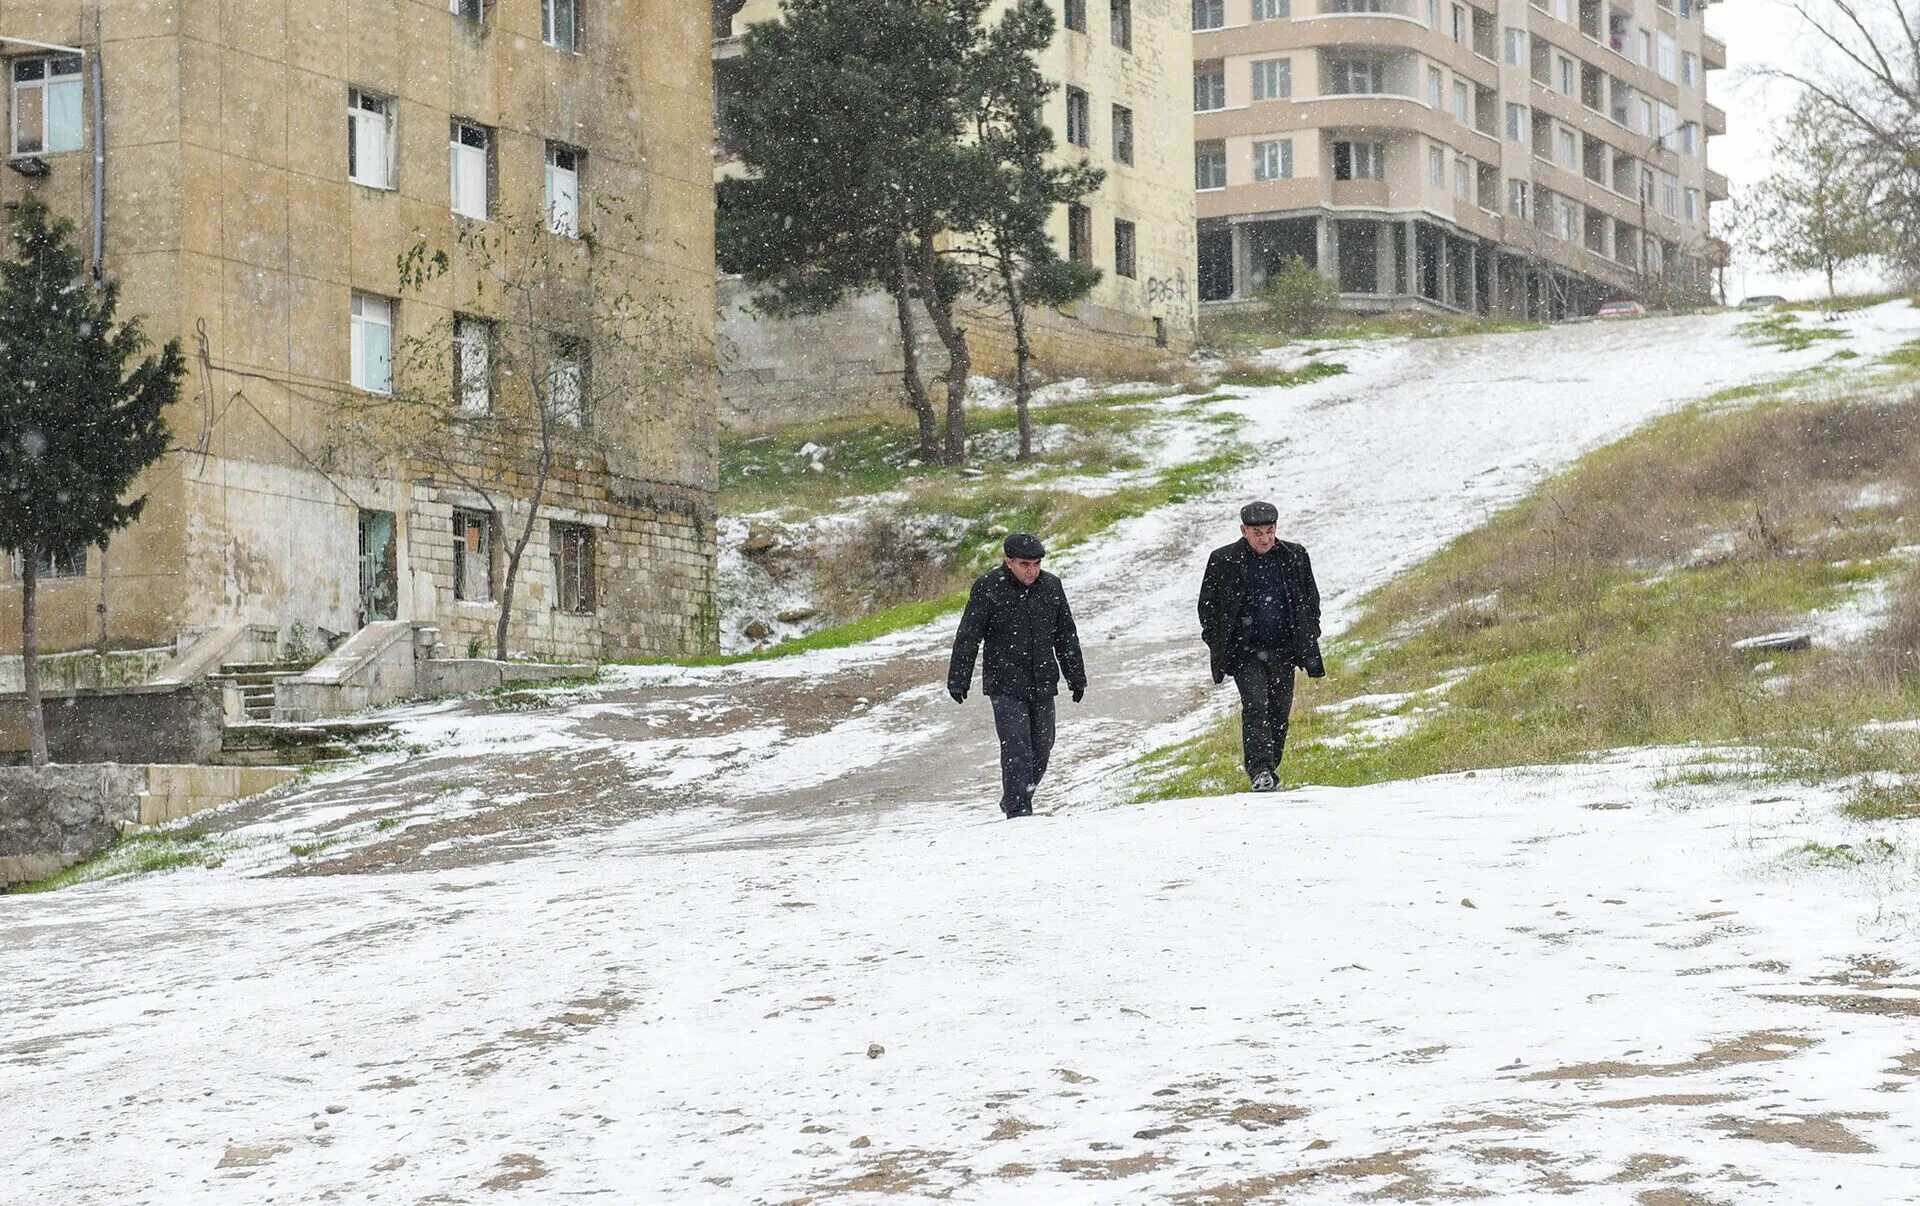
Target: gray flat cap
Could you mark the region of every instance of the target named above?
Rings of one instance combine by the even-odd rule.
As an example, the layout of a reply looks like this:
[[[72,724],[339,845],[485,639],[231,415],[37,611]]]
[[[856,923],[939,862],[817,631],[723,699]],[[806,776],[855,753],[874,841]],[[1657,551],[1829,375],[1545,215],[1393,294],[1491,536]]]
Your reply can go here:
[[[1018,560],[1041,560],[1045,554],[1044,546],[1038,538],[1028,533],[1013,533],[1006,538],[1003,546],[1006,557]]]
[[[1243,524],[1250,527],[1255,527],[1276,524],[1278,520],[1277,506],[1268,502],[1260,501],[1247,504],[1241,510],[1240,517]]]

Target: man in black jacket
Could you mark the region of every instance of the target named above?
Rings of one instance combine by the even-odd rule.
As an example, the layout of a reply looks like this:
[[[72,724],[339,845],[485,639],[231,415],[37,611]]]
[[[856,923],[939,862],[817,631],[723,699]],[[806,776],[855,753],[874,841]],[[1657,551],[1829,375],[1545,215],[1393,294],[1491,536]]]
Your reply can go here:
[[[1209,649],[1214,682],[1233,675],[1243,702],[1243,761],[1254,791],[1273,791],[1287,735],[1297,667],[1317,678],[1325,675],[1320,649],[1320,600],[1307,552],[1302,546],[1276,539],[1277,507],[1258,501],[1241,508],[1241,539],[1212,552],[1206,568],[1198,606],[1203,638]]]
[[[947,685],[954,702],[963,704],[971,684],[976,654],[984,642],[982,682],[993,708],[1000,745],[1003,788],[1001,808],[1007,818],[1032,815],[1032,797],[1046,769],[1055,733],[1055,695],[1063,672],[1076,703],[1082,699],[1087,681],[1076,628],[1059,578],[1040,569],[1045,548],[1031,534],[1015,533],[1004,541],[1004,564],[974,582],[953,646]]]

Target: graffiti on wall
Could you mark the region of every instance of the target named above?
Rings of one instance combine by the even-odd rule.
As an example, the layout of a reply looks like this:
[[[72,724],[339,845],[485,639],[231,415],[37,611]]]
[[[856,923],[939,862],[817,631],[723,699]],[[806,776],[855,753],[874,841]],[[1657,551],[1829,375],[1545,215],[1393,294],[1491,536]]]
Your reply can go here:
[[[1147,302],[1149,306],[1162,305],[1177,305],[1184,308],[1189,300],[1189,284],[1183,268],[1169,277],[1155,276],[1147,278],[1146,285]]]

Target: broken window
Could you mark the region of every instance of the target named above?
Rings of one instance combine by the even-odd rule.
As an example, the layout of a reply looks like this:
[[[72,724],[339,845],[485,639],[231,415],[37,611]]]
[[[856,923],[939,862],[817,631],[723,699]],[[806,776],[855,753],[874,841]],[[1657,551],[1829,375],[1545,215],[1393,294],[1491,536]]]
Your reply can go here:
[[[1090,99],[1087,91],[1069,86],[1065,89],[1066,109],[1066,140],[1071,146],[1090,147]]]
[[[490,601],[493,597],[492,552],[492,517],[485,512],[455,508],[452,517],[454,548],[453,565],[454,599],[464,601]]]
[[[1115,274],[1120,277],[1132,279],[1136,277],[1136,228],[1134,223],[1126,220],[1116,219],[1114,231],[1115,245]]]
[[[36,580],[85,577],[87,570],[87,547],[83,542],[63,549],[42,550],[36,558]],[[23,580],[25,571],[24,559],[18,550],[12,550],[10,556],[12,573],[16,580]]]
[[[570,237],[578,237],[580,230],[580,182],[585,152],[556,142],[548,142],[546,148],[546,201],[550,232]]]
[[[462,216],[483,220],[489,217],[492,138],[490,129],[455,117],[450,123],[450,165],[451,209]]]
[[[1076,204],[1068,205],[1068,229],[1069,259],[1080,264],[1092,264],[1091,227],[1091,214],[1087,207]]]
[[[491,358],[492,324],[486,320],[467,314],[455,314],[453,330],[453,366],[457,408],[460,414],[468,416],[485,416],[492,412],[491,383]]]
[[[77,54],[18,58],[11,61],[12,101],[12,154],[19,155],[68,152],[81,149],[83,140],[81,58]]]
[[[395,105],[392,99],[357,88],[348,88],[348,157],[349,179],[372,188],[387,189],[393,187],[393,118]]]
[[[1132,45],[1131,0],[1110,0],[1110,40],[1112,45],[1126,51],[1131,51]]]
[[[350,382],[357,388],[383,394],[390,393],[392,388],[391,361],[394,304],[391,299],[355,292],[351,299],[350,338]]]
[[[556,586],[555,607],[560,611],[575,614],[589,614],[595,610],[594,539],[593,529],[585,525],[557,522],[551,523],[550,542]]]
[[[566,338],[555,338],[546,383],[550,416],[555,423],[572,428],[583,428],[587,421],[588,350],[584,341]]]
[[[1111,115],[1112,127],[1113,157],[1119,163],[1131,165],[1134,161],[1134,134],[1133,113],[1130,108],[1114,104]]]
[[[542,18],[542,40],[548,45],[567,52],[578,50],[579,34],[579,0],[541,0]]]

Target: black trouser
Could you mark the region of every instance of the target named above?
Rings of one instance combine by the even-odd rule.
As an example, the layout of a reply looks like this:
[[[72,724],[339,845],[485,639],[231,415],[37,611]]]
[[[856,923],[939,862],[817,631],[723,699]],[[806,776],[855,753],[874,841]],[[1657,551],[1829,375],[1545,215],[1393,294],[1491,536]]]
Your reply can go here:
[[[1244,653],[1234,679],[1242,700],[1243,762],[1250,780],[1262,773],[1276,773],[1284,752],[1294,691],[1295,668],[1287,657],[1280,652],[1261,651]]]
[[[1055,700],[1051,694],[1031,699],[1020,695],[995,695],[991,699],[999,742],[1003,789],[1000,808],[1008,815],[1031,810],[1032,797],[1046,770],[1055,735]]]

